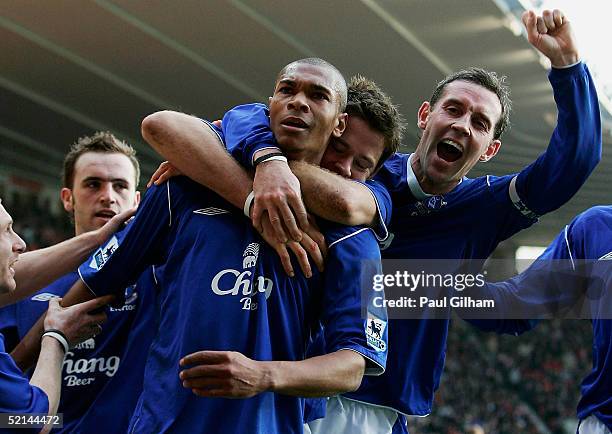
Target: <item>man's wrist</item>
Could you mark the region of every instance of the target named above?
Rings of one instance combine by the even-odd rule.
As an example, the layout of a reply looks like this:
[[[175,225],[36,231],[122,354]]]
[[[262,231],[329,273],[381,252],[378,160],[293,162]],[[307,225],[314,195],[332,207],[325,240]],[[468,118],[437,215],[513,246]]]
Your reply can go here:
[[[52,346],[61,350],[64,355],[68,352],[69,348],[66,340],[66,345],[55,335],[44,333],[41,338],[41,349],[46,346]]]
[[[268,391],[273,392],[277,391],[279,384],[279,372],[280,366],[277,366],[282,362],[270,361],[260,361],[256,362],[260,365],[261,372],[262,386],[262,391]]]

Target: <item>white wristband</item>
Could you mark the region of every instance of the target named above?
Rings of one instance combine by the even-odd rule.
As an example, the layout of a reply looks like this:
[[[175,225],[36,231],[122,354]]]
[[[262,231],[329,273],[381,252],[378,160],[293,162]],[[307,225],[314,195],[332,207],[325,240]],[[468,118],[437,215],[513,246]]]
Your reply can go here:
[[[250,212],[254,199],[254,191],[251,191],[247,197],[244,204],[243,211],[245,216],[250,219]]]
[[[64,350],[64,354],[68,353],[69,349],[69,345],[66,339],[60,334],[54,331],[48,331],[43,333],[42,337],[48,336],[53,338],[55,339],[63,346]]]
[[[271,161],[282,161],[286,163],[288,162],[287,158],[284,156],[279,155],[275,155],[268,158],[267,158],[259,163],[260,164],[265,163]]]

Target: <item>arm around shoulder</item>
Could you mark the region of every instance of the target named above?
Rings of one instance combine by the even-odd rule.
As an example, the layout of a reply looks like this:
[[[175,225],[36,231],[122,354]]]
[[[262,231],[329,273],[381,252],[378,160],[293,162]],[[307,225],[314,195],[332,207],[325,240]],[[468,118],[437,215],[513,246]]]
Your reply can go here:
[[[291,169],[300,181],[303,197],[308,210],[321,217],[328,220],[350,226],[361,225],[372,225],[377,219],[377,208],[375,199],[369,189],[363,184],[342,177],[324,169],[302,162],[292,161],[290,165]]]

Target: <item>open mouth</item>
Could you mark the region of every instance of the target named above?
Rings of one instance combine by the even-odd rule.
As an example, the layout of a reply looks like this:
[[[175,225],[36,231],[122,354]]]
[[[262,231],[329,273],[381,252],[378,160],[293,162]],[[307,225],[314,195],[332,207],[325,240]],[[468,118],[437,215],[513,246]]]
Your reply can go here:
[[[461,146],[455,142],[448,139],[444,139],[437,144],[437,153],[438,157],[448,162],[454,162],[461,158],[463,154],[463,150]]]
[[[295,117],[288,117],[281,122],[281,126],[282,125],[286,127],[298,129],[303,130],[308,128],[309,127],[307,123],[303,120],[301,118]]]
[[[98,217],[102,218],[109,219],[113,218],[116,214],[114,211],[110,210],[104,210],[96,213],[95,216]]]

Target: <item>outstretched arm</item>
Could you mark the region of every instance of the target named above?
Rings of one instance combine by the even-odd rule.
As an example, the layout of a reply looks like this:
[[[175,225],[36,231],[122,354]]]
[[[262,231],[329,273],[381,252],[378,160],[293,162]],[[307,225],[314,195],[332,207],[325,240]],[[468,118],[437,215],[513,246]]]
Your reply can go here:
[[[125,221],[134,215],[136,209],[131,209],[115,216],[101,228],[91,232],[85,233],[50,247],[22,254],[15,266],[15,277],[17,284],[16,290],[10,293],[0,295],[0,305],[4,305],[14,303],[42,288],[78,267],[92,252],[97,247],[102,244],[123,225]]]
[[[255,361],[238,352],[220,351],[200,351],[184,357],[180,362],[181,367],[192,366],[179,373],[184,387],[191,389],[198,396],[211,397],[248,398],[266,391],[295,396],[310,397],[329,396],[356,390],[359,386],[365,370],[365,359],[358,353],[348,350],[340,350],[333,353],[315,357],[300,361]]]

